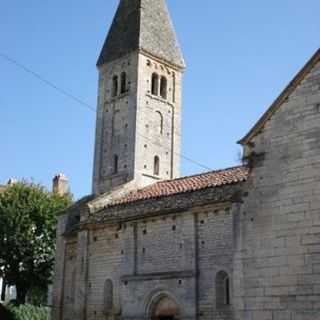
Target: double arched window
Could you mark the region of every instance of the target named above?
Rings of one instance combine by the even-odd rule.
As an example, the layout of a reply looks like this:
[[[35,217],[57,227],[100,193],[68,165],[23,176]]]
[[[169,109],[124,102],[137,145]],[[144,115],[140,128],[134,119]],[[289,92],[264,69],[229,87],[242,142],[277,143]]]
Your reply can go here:
[[[151,91],[152,95],[158,96],[160,94],[160,95],[163,99],[167,99],[167,88],[168,84],[167,79],[165,76],[161,76],[161,79],[157,73],[153,73],[152,75],[151,84]],[[159,83],[160,85],[160,93],[159,91]]]
[[[230,279],[228,274],[224,271],[221,271],[217,273],[216,278],[216,307],[219,309],[228,307],[231,303],[230,288]]]
[[[153,73],[152,76],[151,91],[152,95],[158,95],[159,87],[159,77],[157,73]]]
[[[166,77],[162,76],[160,82],[160,95],[163,99],[167,99],[167,81]]]
[[[119,78],[117,75],[113,76],[112,81],[112,92],[111,90],[112,97],[116,97],[119,93],[122,94],[126,93],[128,91],[127,80],[127,76],[126,72],[122,72],[120,76],[120,80],[119,82]],[[120,88],[120,93],[119,90],[119,86]],[[119,85],[120,83],[120,87]]]

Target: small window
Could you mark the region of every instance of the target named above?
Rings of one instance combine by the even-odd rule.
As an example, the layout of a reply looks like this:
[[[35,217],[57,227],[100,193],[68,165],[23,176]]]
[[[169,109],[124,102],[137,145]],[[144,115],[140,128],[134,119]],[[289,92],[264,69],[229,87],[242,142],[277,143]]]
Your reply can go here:
[[[127,77],[125,72],[122,72],[121,75],[121,89],[120,91],[122,95],[124,93],[127,92]]]
[[[223,271],[219,271],[216,277],[216,305],[218,309],[226,308],[226,307],[230,306],[231,302],[230,291],[230,279],[227,273]]]
[[[114,76],[112,82],[112,97],[116,97],[118,94],[118,76]]]
[[[114,155],[114,160],[113,173],[116,174],[118,173],[119,160],[118,155]]]
[[[159,78],[158,74],[154,73],[152,75],[152,84],[151,93],[154,95],[158,95],[159,87]]]
[[[154,175],[159,176],[160,172],[160,160],[158,156],[155,156],[154,161]]]
[[[160,94],[163,99],[167,99],[167,79],[163,76],[161,77],[160,86]]]

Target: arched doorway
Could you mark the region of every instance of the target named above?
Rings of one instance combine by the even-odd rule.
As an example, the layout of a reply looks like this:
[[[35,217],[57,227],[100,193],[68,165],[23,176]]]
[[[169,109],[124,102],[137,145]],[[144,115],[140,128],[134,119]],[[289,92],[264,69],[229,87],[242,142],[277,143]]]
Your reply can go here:
[[[179,308],[176,302],[171,298],[167,296],[162,296],[153,303],[152,302],[151,311],[151,319],[154,320],[179,320],[179,317],[180,313]]]

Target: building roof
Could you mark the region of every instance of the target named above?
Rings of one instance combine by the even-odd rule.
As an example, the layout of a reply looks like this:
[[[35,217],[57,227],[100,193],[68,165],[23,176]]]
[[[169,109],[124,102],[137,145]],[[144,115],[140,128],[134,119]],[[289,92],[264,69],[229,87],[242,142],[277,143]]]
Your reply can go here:
[[[99,58],[97,64],[99,66],[117,59],[129,53],[139,50],[170,63],[181,68],[185,66],[183,58],[166,4],[165,0],[120,0],[120,3],[108,34]]]
[[[242,166],[238,166],[222,170],[214,171],[172,180],[161,181],[136,191],[133,191],[125,196],[110,203],[108,207],[119,205],[132,203],[143,200],[153,199],[191,192],[211,188],[221,187],[225,185],[237,184],[246,181],[249,173],[249,168]]]
[[[259,133],[266,123],[281,106],[286,100],[290,96],[303,80],[307,74],[311,71],[318,62],[320,62],[320,48],[316,52],[302,69],[298,73],[285,89],[282,92],[274,102],[258,121],[254,126],[247,134],[246,136],[241,139],[238,143],[244,145],[248,144],[251,140],[253,138]]]

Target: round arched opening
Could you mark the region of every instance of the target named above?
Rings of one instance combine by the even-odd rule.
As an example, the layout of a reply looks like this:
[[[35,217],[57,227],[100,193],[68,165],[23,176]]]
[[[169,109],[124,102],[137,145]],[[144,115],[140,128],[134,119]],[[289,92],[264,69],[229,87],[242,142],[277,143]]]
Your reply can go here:
[[[151,319],[154,320],[178,320],[179,318],[179,308],[177,304],[172,298],[165,296],[161,298],[157,301],[157,302],[153,304],[151,312]]]

